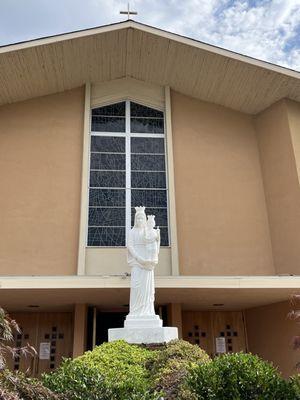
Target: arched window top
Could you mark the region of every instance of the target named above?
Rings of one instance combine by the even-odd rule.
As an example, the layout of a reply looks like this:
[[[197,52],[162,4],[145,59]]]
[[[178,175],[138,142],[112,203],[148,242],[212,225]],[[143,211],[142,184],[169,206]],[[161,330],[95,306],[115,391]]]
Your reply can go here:
[[[161,111],[129,100],[100,107],[93,108],[92,111],[91,132],[116,132],[121,133],[126,132],[126,127],[129,132],[134,133],[164,134],[164,113]]]

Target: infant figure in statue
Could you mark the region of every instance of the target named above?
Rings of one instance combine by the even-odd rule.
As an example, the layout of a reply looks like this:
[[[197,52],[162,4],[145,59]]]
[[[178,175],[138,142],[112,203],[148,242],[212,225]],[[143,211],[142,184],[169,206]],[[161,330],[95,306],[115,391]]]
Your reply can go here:
[[[158,263],[158,257],[160,245],[160,233],[159,226],[156,230],[155,228],[155,216],[153,215],[148,215],[147,217],[147,221],[145,229],[145,233],[146,255],[146,259],[153,270]]]

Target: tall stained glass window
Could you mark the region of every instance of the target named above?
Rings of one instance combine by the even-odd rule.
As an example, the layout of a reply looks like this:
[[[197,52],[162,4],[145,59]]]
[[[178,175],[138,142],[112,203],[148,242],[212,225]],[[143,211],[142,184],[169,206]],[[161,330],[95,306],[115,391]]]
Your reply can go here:
[[[168,203],[165,148],[164,121],[164,115],[161,111],[129,101],[124,101],[117,103],[92,109],[91,116],[90,176],[89,185],[88,246],[126,246],[126,237],[133,224],[135,207],[145,205],[147,214],[154,214],[156,218],[156,223],[161,229],[161,246],[169,246],[168,223]]]

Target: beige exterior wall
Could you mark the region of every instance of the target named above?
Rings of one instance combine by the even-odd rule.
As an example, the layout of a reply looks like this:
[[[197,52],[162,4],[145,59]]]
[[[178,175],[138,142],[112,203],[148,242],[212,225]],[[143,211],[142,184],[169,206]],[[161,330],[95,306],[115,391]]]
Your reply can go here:
[[[251,117],[213,104],[202,102],[172,91],[172,117],[176,205],[180,273],[184,275],[266,275],[274,273],[267,215],[255,129]]]
[[[296,162],[298,177],[298,182],[300,179],[300,103],[294,101],[288,100],[285,101],[288,111],[288,117],[289,125],[294,153],[295,158]]]
[[[295,366],[299,361],[299,352],[294,350],[292,345],[293,337],[299,334],[299,327],[295,321],[291,321],[287,316],[290,310],[290,306],[288,302],[283,302],[250,309],[245,312],[249,351],[265,359],[274,363],[285,376],[289,376],[295,372]]]
[[[0,205],[1,213],[0,236],[0,275],[54,275],[77,274],[77,260],[80,198],[84,91],[80,88],[55,95],[47,96],[15,104],[0,107],[0,176],[1,188]]]
[[[283,100],[275,104],[255,118],[262,170],[269,220],[270,229],[273,251],[273,256],[276,273],[281,274],[300,274],[300,255],[299,248],[300,226],[300,189],[295,154],[298,159],[298,169],[300,160],[299,141],[300,111],[299,105],[294,103]]]

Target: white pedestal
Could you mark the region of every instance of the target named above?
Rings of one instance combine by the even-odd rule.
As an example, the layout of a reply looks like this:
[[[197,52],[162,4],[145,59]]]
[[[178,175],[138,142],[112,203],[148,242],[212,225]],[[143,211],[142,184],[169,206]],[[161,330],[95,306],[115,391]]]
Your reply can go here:
[[[124,325],[124,328],[113,328],[108,330],[108,341],[123,340],[128,343],[135,344],[143,344],[166,343],[170,341],[178,338],[178,329],[175,327],[162,327],[162,321],[158,315],[138,317],[127,315]]]
[[[131,344],[144,344],[165,343],[178,338],[178,329],[175,327],[169,327],[147,328],[127,328],[113,328],[108,330],[108,341],[111,342],[117,340],[123,340]]]

